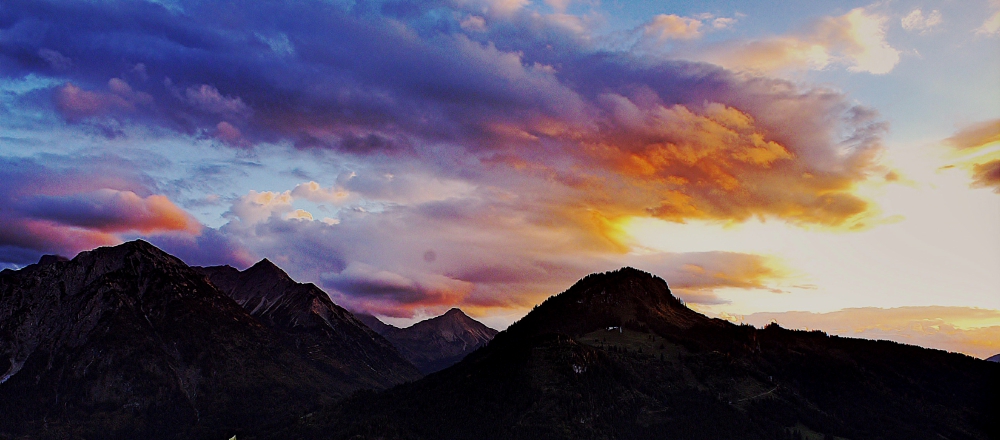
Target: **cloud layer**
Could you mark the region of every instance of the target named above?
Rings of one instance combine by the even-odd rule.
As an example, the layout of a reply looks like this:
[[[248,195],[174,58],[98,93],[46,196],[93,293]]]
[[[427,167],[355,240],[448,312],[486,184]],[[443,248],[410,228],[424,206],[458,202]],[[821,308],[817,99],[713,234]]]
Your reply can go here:
[[[3,190],[5,261],[22,263],[43,250],[71,251],[141,234],[192,262],[241,264],[266,255],[304,279],[320,283],[344,304],[399,316],[459,304],[473,308],[526,308],[586,273],[632,264],[670,275],[667,280],[690,302],[716,303],[715,288],[763,288],[783,274],[768,257],[736,253],[640,255],[620,225],[631,217],[738,222],[754,218],[775,219],[806,227],[844,229],[865,227],[878,210],[854,190],[871,175],[884,173],[877,161],[886,125],[879,115],[838,91],[725,69],[752,65],[731,55],[716,64],[646,57],[635,51],[605,49],[587,29],[586,17],[566,15],[567,2],[555,2],[545,12],[524,1],[296,3],[278,2],[46,2],[13,0],[0,11],[0,60],[4,82],[43,77],[50,84],[23,96],[20,106],[51,117],[68,130],[87,130],[127,142],[139,128],[151,137],[227,149],[249,157],[282,148],[340,164],[335,170],[288,187],[259,187],[226,196],[227,211],[218,228],[205,228],[167,198],[159,183],[129,165],[84,161],[72,168],[23,159],[36,172],[23,174],[11,161]],[[885,73],[894,67],[899,54],[884,41],[883,18],[859,8],[839,17],[826,17],[802,34],[750,43],[739,52],[750,56],[778,51],[778,64],[842,64],[855,71]],[[660,15],[642,28],[646,40],[689,40],[731,25],[735,19]],[[51,190],[37,182],[39,176],[59,176]]]

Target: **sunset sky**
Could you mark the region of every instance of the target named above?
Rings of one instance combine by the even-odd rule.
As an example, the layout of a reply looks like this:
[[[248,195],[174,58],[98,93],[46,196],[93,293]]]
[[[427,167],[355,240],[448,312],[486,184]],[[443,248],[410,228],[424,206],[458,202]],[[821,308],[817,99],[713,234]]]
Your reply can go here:
[[[266,256],[298,280],[317,283],[340,305],[403,325],[456,307],[500,330],[587,273],[632,266],[660,275],[689,306],[709,315],[763,326],[774,319],[784,326],[918,344],[985,357],[1000,352],[1000,0],[854,2],[748,1],[497,0],[105,1],[4,0],[0,13],[0,267],[19,268],[51,253],[69,255],[141,237],[195,265],[229,264],[242,269]]]

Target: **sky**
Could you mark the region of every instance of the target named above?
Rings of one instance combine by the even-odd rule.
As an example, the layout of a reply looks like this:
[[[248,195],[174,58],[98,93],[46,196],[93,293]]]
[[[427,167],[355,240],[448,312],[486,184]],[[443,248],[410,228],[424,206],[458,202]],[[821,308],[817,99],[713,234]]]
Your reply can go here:
[[[1000,352],[1000,2],[995,0],[887,1],[882,2],[526,0],[87,1],[7,0],[0,10],[0,267],[19,269],[46,254],[67,255],[140,237],[196,266],[228,264],[241,269],[267,257],[299,281],[318,284],[340,305],[402,326],[456,307],[500,330],[586,274],[631,266],[660,275],[686,304],[702,313],[738,322],[824,330],[847,336],[887,339],[985,357]]]

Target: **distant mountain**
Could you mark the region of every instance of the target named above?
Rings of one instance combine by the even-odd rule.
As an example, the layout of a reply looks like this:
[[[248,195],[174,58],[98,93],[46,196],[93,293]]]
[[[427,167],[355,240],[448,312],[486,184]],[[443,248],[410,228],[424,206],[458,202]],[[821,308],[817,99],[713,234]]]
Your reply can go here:
[[[1000,363],[1000,354],[997,354],[986,359],[987,361]]]
[[[311,322],[310,315],[294,311],[301,304],[286,300],[269,315],[257,318],[220,290],[200,272],[145,242],[136,241],[82,253],[68,261],[53,257],[21,269],[0,271],[0,438],[226,438],[288,423],[353,391],[374,384],[388,384],[415,374],[411,366],[392,374],[374,370],[379,365],[367,360],[376,353],[394,353],[386,341],[332,308],[315,313],[337,330],[357,326],[346,333],[357,336],[349,353],[320,347],[320,359],[310,342],[318,338],[302,335],[298,346],[289,342],[299,323]],[[326,304],[321,299],[307,302],[313,306]],[[293,330],[275,331],[287,323]],[[348,369],[335,369],[330,365],[347,365]],[[281,321],[292,315],[298,322]]]
[[[691,310],[671,294],[664,281],[645,272],[628,268],[585,277],[564,293],[553,296],[480,349],[449,369],[380,393],[361,393],[295,424],[259,436],[265,438],[544,439],[799,439],[983,439],[1000,438],[997,415],[1000,408],[1000,366],[966,356],[889,342],[842,338],[819,332],[790,331],[773,325],[760,329],[708,318]]]
[[[383,322],[378,318],[370,314],[365,313],[355,312],[354,315],[357,319],[376,332],[384,336],[388,333],[400,330],[400,328]]]
[[[409,361],[416,365],[422,373],[427,374],[441,370],[455,364],[467,355],[488,343],[498,332],[473,319],[457,308],[452,308],[443,315],[422,321],[404,329],[383,323],[372,315],[358,315],[359,319],[391,341]]]
[[[313,284],[298,283],[266,258],[242,272],[229,266],[195,268],[207,275],[210,281],[268,327],[278,331],[290,345],[305,351],[324,370],[334,373],[355,384],[355,388],[384,388],[421,377],[419,371],[399,353],[390,342],[357,319],[349,312],[333,303],[326,293]]]

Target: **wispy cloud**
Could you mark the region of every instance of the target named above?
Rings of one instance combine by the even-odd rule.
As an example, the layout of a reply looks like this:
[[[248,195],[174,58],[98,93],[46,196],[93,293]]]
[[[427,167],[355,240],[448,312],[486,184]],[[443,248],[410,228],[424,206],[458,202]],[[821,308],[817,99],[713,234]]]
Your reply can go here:
[[[972,187],[994,188],[994,192],[1000,193],[1000,119],[977,122],[965,127],[949,138],[945,140],[945,143],[955,149],[960,158],[952,167],[956,165],[968,170],[973,180]]]
[[[901,19],[901,24],[904,29],[911,31],[917,31],[921,33],[925,33],[935,28],[941,24],[943,20],[940,10],[933,10],[925,16],[922,10],[917,8]]]
[[[887,17],[858,7],[842,16],[830,16],[819,18],[802,30],[788,34],[756,39],[727,41],[689,52],[683,52],[679,55],[705,60],[728,68],[764,73],[771,73],[789,70],[819,70],[837,66],[845,66],[849,71],[876,74],[886,74],[896,66],[900,59],[900,51],[893,47],[885,40]],[[929,27],[931,19],[923,19],[920,24]]]

